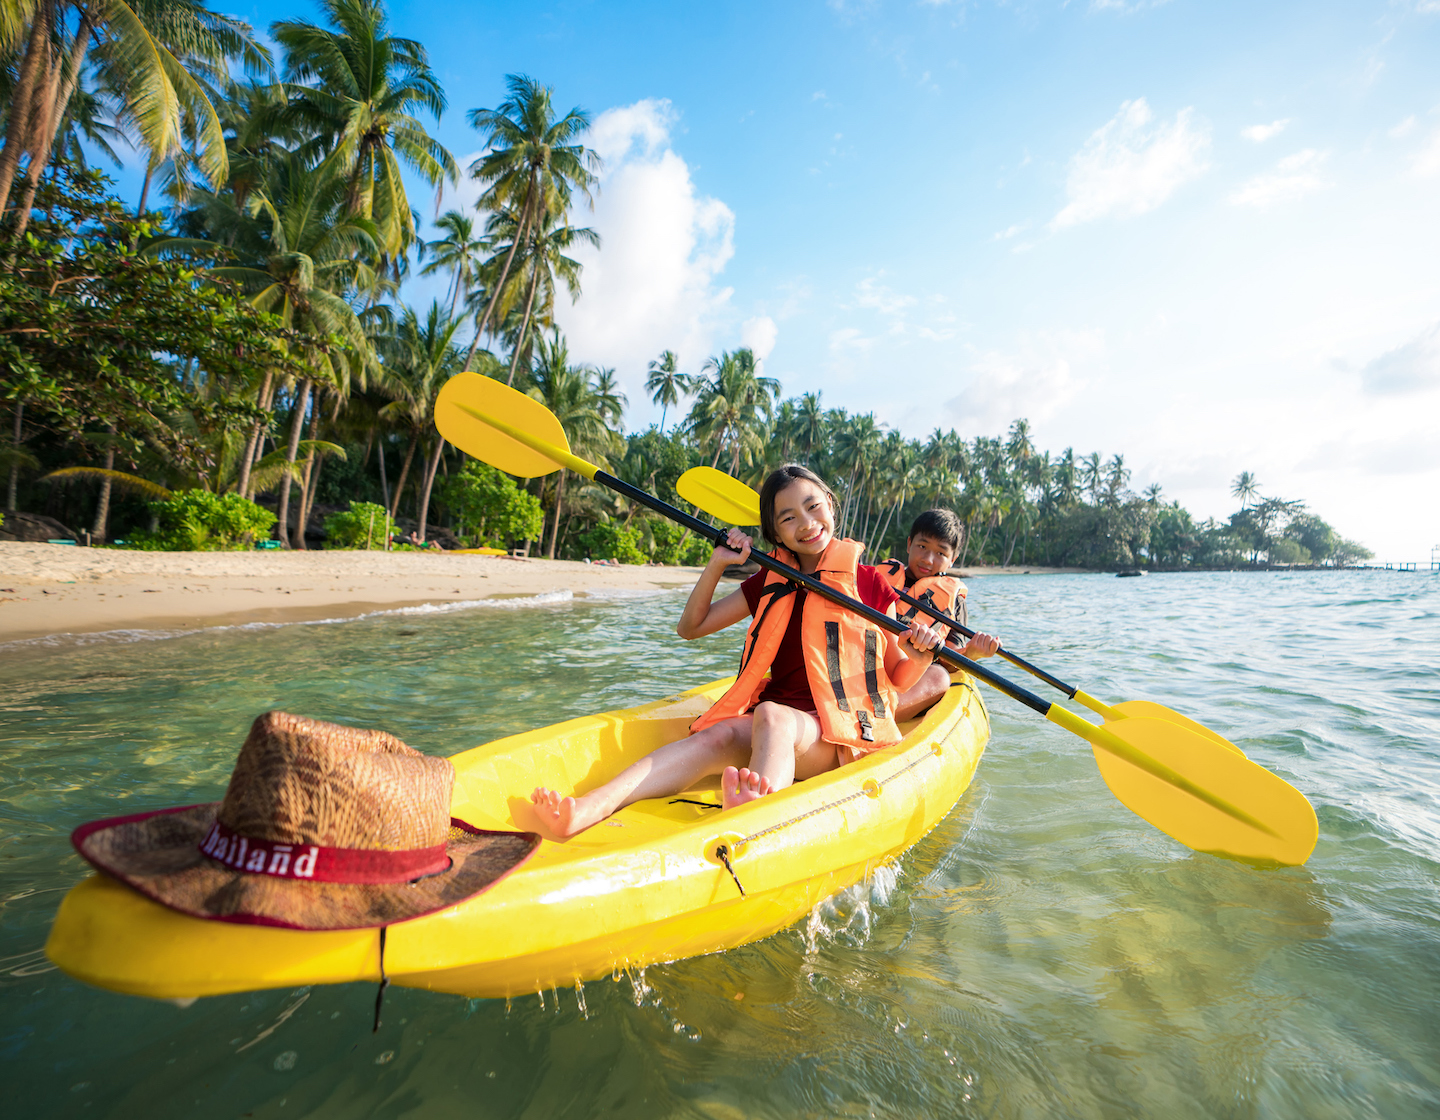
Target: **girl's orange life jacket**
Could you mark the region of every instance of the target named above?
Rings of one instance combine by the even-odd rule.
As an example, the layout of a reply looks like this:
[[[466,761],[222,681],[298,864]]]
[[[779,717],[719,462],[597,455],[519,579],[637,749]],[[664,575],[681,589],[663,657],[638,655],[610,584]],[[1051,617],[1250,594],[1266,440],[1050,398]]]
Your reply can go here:
[[[943,575],[919,578],[910,588],[905,587],[906,565],[899,560],[891,559],[877,566],[877,570],[892,587],[953,617],[962,625],[966,625],[966,585],[957,578]],[[896,615],[901,621],[910,622],[920,613],[918,608],[902,599],[896,605]],[[922,621],[935,626],[947,640],[950,633],[949,627],[923,616]]]
[[[806,593],[802,607],[801,640],[806,672],[825,740],[862,754],[899,741],[902,736],[894,720],[897,692],[884,670],[887,635],[872,623],[814,593]],[[768,571],[757,609],[748,629],[737,681],[713,707],[691,726],[694,732],[726,719],[746,714],[754,707],[768,681],[768,673],[790,621],[799,587]],[[833,540],[821,557],[813,577],[849,597],[858,599],[857,569],[864,545],[850,539]],[[774,556],[792,566],[799,566],[796,556],[777,547]]]

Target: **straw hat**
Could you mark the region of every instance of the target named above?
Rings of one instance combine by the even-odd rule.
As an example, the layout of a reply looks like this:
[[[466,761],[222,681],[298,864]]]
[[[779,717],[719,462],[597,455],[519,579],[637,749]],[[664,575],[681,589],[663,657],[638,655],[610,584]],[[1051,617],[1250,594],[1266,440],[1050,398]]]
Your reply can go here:
[[[390,735],[271,711],[257,718],[241,751],[223,801],[108,819],[80,826],[71,837],[77,850],[90,864],[170,908],[201,918],[309,930],[332,930],[380,927],[448,908],[487,889],[526,859],[540,843],[535,833],[481,831],[448,815],[455,770],[448,760],[419,753]]]

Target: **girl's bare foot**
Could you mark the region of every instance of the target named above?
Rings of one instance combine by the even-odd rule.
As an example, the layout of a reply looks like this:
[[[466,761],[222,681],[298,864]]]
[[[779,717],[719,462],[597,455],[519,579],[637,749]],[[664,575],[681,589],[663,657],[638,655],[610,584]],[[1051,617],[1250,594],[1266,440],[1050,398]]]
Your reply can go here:
[[[725,768],[722,774],[722,802],[725,809],[733,808],[771,793],[771,785],[768,779],[759,773],[746,768],[737,769],[733,766]]]
[[[577,812],[579,805],[573,796],[561,796],[558,792],[537,786],[532,793],[532,802],[541,821],[552,833],[565,839],[590,826],[595,822],[582,820],[583,813]]]

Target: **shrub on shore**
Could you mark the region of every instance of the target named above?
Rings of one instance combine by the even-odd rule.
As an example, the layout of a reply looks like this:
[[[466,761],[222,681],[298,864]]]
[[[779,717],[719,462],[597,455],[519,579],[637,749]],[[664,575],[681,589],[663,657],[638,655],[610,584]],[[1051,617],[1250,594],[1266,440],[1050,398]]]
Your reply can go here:
[[[131,534],[127,543],[130,548],[153,551],[209,551],[250,549],[257,541],[267,538],[277,518],[274,513],[234,493],[218,495],[202,490],[188,490],[176,494],[168,500],[148,503],[157,527],[154,531],[143,530]]]
[[[383,506],[370,502],[352,501],[348,510],[334,513],[324,521],[325,549],[385,549],[388,538],[396,532],[396,526]]]

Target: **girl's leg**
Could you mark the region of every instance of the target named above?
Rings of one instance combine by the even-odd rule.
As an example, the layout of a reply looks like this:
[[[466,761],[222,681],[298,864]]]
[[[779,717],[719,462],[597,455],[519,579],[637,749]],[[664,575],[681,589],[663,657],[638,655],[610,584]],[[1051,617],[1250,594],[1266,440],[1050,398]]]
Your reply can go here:
[[[817,716],[779,704],[763,701],[752,713],[753,724],[750,741],[750,767],[745,769],[726,768],[722,775],[722,791],[725,807],[729,808],[791,785],[797,778],[802,780],[835,768],[838,764],[837,748],[821,739],[822,732]]]
[[[678,793],[705,776],[742,764],[750,758],[751,716],[742,716],[724,721],[679,741],[667,744],[629,766],[609,782],[579,797],[565,796],[544,787],[536,787],[531,800],[541,821],[555,834],[566,838],[594,825],[625,806],[640,800]]]

